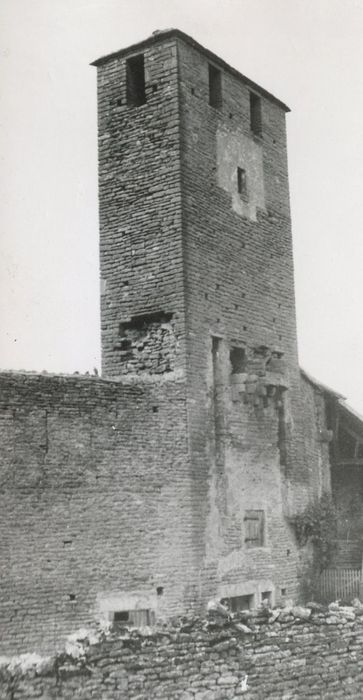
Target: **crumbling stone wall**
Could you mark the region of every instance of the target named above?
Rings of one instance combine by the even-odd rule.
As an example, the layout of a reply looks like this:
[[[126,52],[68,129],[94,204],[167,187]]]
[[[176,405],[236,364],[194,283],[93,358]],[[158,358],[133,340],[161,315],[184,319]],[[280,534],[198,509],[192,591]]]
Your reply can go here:
[[[114,346],[120,353],[120,374],[137,373],[161,374],[175,370],[177,347],[177,342],[172,314],[157,314],[142,315],[132,318],[130,322],[124,322],[120,324],[119,333],[119,339]]]
[[[92,698],[112,700],[173,700],[236,700],[243,697],[253,700],[307,700],[334,700],[346,697],[358,699],[363,696],[363,626],[362,607],[343,607],[334,604],[329,610],[294,608],[287,610],[262,610],[252,615],[238,614],[228,621],[212,618],[175,620],[174,624],[153,630],[129,631],[99,639],[91,634],[91,645],[87,637],[83,642],[68,644],[68,652],[47,660],[26,658],[3,661],[0,670],[0,700],[26,700],[30,697],[88,700]]]

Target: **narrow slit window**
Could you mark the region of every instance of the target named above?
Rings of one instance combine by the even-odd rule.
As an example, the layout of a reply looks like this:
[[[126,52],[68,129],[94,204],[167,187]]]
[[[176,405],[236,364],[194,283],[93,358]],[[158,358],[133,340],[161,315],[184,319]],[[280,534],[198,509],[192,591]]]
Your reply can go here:
[[[140,106],[146,102],[145,83],[144,56],[145,55],[141,54],[130,58],[126,60],[126,81],[127,105],[133,107]]]
[[[264,542],[265,538],[264,533],[265,528],[264,523],[264,511],[260,510],[248,510],[245,514],[244,522],[245,534],[245,544],[247,548],[260,547],[264,546]]]
[[[215,108],[220,108],[222,105],[222,80],[221,71],[213,66],[214,65],[209,64],[209,104]]]
[[[238,193],[243,196],[247,198],[247,178],[246,171],[238,166],[237,171],[237,185]]]
[[[261,99],[257,94],[250,92],[250,126],[253,133],[257,136],[262,136],[262,122],[261,103]]]
[[[222,382],[222,373],[221,350],[221,338],[212,336],[212,356],[213,372],[213,376],[214,386],[220,385]]]

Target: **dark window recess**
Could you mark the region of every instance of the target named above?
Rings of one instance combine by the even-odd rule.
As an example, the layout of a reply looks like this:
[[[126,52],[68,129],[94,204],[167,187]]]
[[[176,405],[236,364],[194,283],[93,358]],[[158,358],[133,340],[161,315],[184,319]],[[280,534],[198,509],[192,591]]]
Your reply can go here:
[[[154,618],[154,614],[152,610],[139,610],[119,611],[115,611],[113,617],[113,623],[115,627],[127,626],[127,625],[136,627],[147,626],[153,624]]]
[[[229,598],[222,599],[221,603],[227,606],[232,613],[244,610],[250,610],[254,608],[255,601],[254,599],[255,597],[253,593],[249,595],[237,596]]]
[[[126,89],[127,105],[133,107],[140,106],[146,102],[145,84],[144,55],[141,54],[130,58],[126,62]]]
[[[117,623],[125,623],[129,621],[129,612],[127,611],[118,611],[114,612],[114,622]]]
[[[257,95],[251,92],[250,95],[250,126],[253,133],[257,136],[262,136],[262,123],[261,102],[261,98]]]
[[[246,353],[244,348],[238,347],[232,347],[230,351],[230,359],[232,371],[232,374],[237,374],[245,372],[246,360]]]
[[[220,108],[222,105],[222,80],[221,71],[213,66],[214,65],[209,64],[209,103],[212,107],[216,108]]]
[[[238,166],[237,171],[237,185],[238,193],[243,196],[247,198],[247,178],[246,171]]]
[[[264,511],[260,510],[247,510],[244,518],[245,536],[245,543],[247,548],[260,547],[264,545]]]
[[[158,597],[159,596],[163,595],[164,589],[162,586],[158,586],[156,589]]]

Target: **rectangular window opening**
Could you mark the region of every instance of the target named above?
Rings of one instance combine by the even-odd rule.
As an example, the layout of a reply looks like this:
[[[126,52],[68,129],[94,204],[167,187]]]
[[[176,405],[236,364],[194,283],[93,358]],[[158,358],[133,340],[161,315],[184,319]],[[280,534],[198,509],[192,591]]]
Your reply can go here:
[[[247,178],[246,171],[238,166],[237,171],[237,185],[238,193],[243,196],[247,198]]]
[[[134,609],[136,610],[120,611],[115,611],[113,614],[113,622],[115,627],[130,626],[136,627],[149,626],[153,624],[154,618],[154,612],[147,609]]]
[[[262,123],[261,102],[261,98],[254,93],[250,92],[250,126],[253,133],[257,136],[262,136]]]
[[[222,105],[222,80],[221,71],[213,66],[214,65],[209,64],[209,104],[215,108],[220,108]]]
[[[146,102],[145,81],[144,59],[144,55],[140,54],[126,60],[126,83],[127,105],[133,107],[140,106]]]
[[[236,347],[231,347],[230,353],[230,357],[231,367],[232,374],[237,374],[245,372],[246,362],[246,353],[244,348],[235,346]]]
[[[227,598],[222,600],[221,603],[227,606],[231,612],[235,612],[254,609],[255,605],[255,597],[253,593],[248,595],[244,595]]]
[[[265,534],[265,524],[264,511],[260,510],[249,510],[245,512],[244,522],[245,532],[245,544],[247,548],[260,547],[264,546]]]

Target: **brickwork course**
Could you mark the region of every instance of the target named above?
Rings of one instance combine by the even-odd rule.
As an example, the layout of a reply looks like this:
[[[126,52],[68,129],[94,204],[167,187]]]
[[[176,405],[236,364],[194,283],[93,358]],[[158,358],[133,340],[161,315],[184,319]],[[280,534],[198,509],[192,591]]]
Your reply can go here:
[[[328,426],[323,393],[300,373],[298,365],[285,123],[287,106],[176,29],[157,33],[144,42],[96,61],[98,86],[102,378],[7,372],[0,373],[0,507],[2,580],[0,614],[1,653],[44,652],[60,648],[66,636],[81,625],[131,615],[144,622],[202,610],[210,598],[229,599],[236,605],[258,606],[265,595],[273,605],[287,597],[298,601],[305,564],[288,519],[310,500],[330,490],[330,458],[328,442],[322,438]]]

